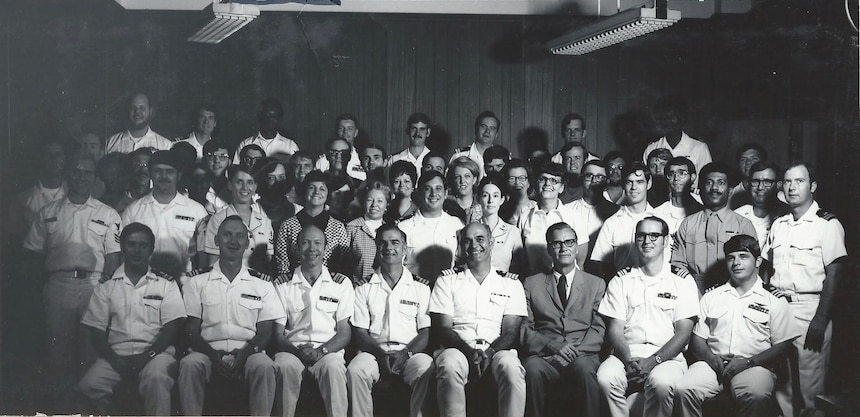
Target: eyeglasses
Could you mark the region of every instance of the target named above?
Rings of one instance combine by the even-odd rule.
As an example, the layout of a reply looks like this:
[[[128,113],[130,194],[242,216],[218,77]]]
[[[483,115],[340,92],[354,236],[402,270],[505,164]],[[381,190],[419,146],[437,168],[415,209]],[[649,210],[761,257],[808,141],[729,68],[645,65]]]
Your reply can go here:
[[[635,233],[635,240],[638,242],[644,242],[646,237],[652,242],[656,241],[659,238],[664,236],[666,236],[661,233],[652,233],[639,232]]]
[[[602,174],[598,174],[586,173],[587,174],[583,174],[583,178],[590,181],[592,180],[601,181],[605,179],[606,175]]]
[[[577,241],[576,239],[567,239],[569,240],[559,241],[554,241],[548,242],[550,246],[554,249],[558,250],[562,248],[563,247],[570,248],[576,245]]]
[[[520,175],[522,176],[509,176],[508,179],[509,182],[525,182],[528,180],[528,176],[524,175]]]
[[[551,177],[539,177],[538,182],[539,183],[553,185],[553,186],[558,185],[561,181],[560,179]]]
[[[208,158],[215,159],[221,161],[226,161],[229,159],[229,155],[225,154],[206,153],[208,154],[204,155]]]
[[[146,168],[150,165],[146,162],[137,162],[132,164],[134,166],[132,167],[141,168]]]
[[[760,180],[762,179],[752,179],[754,180],[750,180],[750,183],[751,187],[757,187],[762,184],[766,187],[772,187],[776,182],[776,180],[766,179]]]
[[[688,171],[686,170],[678,170],[676,171],[672,171],[668,173],[667,177],[670,178],[679,178],[686,177],[690,175]]]

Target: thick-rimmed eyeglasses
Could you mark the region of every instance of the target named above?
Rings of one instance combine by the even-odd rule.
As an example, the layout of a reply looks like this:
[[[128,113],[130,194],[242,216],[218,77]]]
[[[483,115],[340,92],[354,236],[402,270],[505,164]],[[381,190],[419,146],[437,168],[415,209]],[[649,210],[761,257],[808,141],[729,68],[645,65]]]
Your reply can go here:
[[[771,187],[776,184],[776,180],[766,179],[752,179],[754,180],[750,180],[750,183],[751,187],[758,187],[759,185],[763,185],[766,187]]]
[[[552,248],[556,250],[560,250],[563,247],[570,248],[576,245],[577,241],[576,239],[567,239],[569,240],[559,241],[553,241],[549,242],[549,244]]]
[[[661,233],[652,233],[639,232],[635,233],[635,240],[638,242],[644,242],[646,237],[652,242],[656,241],[659,238],[664,236],[666,236]]]
[[[560,179],[551,177],[540,177],[537,182],[542,184],[545,183],[553,186],[558,185],[561,181]]]

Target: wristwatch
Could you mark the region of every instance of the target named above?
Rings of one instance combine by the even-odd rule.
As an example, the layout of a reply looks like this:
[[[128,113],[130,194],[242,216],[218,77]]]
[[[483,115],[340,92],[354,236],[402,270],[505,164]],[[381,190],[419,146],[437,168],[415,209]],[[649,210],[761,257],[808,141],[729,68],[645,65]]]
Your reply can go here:
[[[320,348],[321,353],[324,355],[329,353],[329,351],[323,344]]]
[[[408,350],[406,350],[406,355],[407,353],[408,358],[412,358],[414,355],[414,353],[412,351]]]
[[[655,360],[657,364],[661,364],[663,360],[661,356],[659,355],[655,355]]]
[[[251,345],[251,350],[255,353],[260,353],[261,351],[261,346]]]
[[[149,358],[154,358],[157,354],[154,350],[150,349],[147,349],[145,352]]]

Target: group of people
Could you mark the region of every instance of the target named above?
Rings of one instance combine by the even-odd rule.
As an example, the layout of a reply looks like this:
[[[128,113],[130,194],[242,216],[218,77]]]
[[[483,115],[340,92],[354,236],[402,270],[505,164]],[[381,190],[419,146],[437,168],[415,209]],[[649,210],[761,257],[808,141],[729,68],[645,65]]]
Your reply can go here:
[[[468,413],[505,416],[584,415],[702,416],[703,403],[726,390],[736,416],[791,415],[797,398],[814,414],[814,397],[823,391],[831,335],[830,314],[845,252],[843,225],[814,200],[817,184],[814,166],[800,160],[779,168],[759,143],[741,145],[735,163],[712,162],[708,146],[683,132],[684,108],[670,97],[654,105],[654,124],[662,137],[649,145],[640,159],[615,150],[600,158],[587,151],[585,118],[574,113],[563,118],[560,134],[566,142],[556,155],[538,148],[521,160],[496,143],[502,120],[489,110],[476,116],[474,141],[447,158],[425,146],[434,126],[429,116],[416,112],[406,120],[407,148],[391,154],[381,145],[357,141],[359,126],[353,115],[339,115],[324,154],[314,157],[278,132],[283,111],[278,100],[264,99],[258,112],[259,132],[234,147],[211,136],[218,122],[211,108],[198,108],[192,133],[172,142],[151,130],[152,105],[139,93],[129,100],[129,128],[102,143],[88,135],[72,152],[62,142],[45,142],[39,181],[22,195],[25,260],[46,276],[43,295],[48,341],[48,371],[58,412],[104,412],[119,384],[135,384],[149,415],[171,415],[174,390],[183,415],[203,414],[207,382],[246,383],[250,415],[295,415],[303,381],[317,384],[328,416],[373,416],[375,386],[381,379],[398,378],[410,387],[409,415],[466,416],[468,384],[493,389],[497,404],[469,400]],[[796,354],[801,392],[793,392],[783,364]]]

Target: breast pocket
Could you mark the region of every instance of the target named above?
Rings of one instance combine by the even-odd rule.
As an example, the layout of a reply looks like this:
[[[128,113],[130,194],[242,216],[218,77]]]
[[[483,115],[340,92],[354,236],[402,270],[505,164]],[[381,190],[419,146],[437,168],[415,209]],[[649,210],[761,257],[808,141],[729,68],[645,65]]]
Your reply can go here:
[[[665,297],[659,296],[654,300],[654,305],[661,310],[666,314],[670,316],[674,316],[674,311],[676,307],[677,303],[677,299],[672,299],[673,295],[670,294]]]
[[[406,318],[413,319],[417,316],[418,312],[418,306],[415,304],[406,304],[402,303],[398,305],[399,313]]]
[[[161,325],[161,316],[160,311],[162,300],[144,299],[143,301],[145,312],[144,316],[146,320],[149,325]]]
[[[338,307],[338,303],[333,301],[325,300],[318,300],[316,303],[316,307],[318,310],[333,316],[336,312]]]
[[[769,314],[750,308],[746,308],[743,314],[746,324],[749,330],[748,335],[756,344],[763,344],[769,342]]]
[[[505,307],[508,301],[508,297],[492,294],[489,299],[488,309],[493,316],[501,318],[504,314]]]
[[[193,236],[196,230],[197,222],[193,220],[186,219],[182,219],[174,218],[173,222],[173,227],[178,230],[181,231],[189,237]]]
[[[215,288],[210,288],[203,291],[201,299],[203,307],[203,315],[209,317],[221,317],[221,297],[219,291]]]
[[[108,228],[107,225],[94,222],[90,221],[88,225],[88,230],[91,234],[100,238],[103,238],[107,232]]]
[[[707,326],[711,335],[718,337],[722,335],[722,333],[726,333],[731,331],[731,325],[726,325],[725,321],[730,320],[729,309],[719,307],[707,312],[705,319],[705,323]],[[720,329],[724,329],[724,331],[720,331]]]
[[[239,301],[239,313],[245,323],[252,324],[256,323],[260,312],[262,308],[262,300],[243,297],[241,297]]]
[[[824,265],[820,255],[819,245],[813,241],[805,241],[801,240],[792,244],[791,247],[792,255],[791,260],[791,264],[808,267],[819,265]]]

